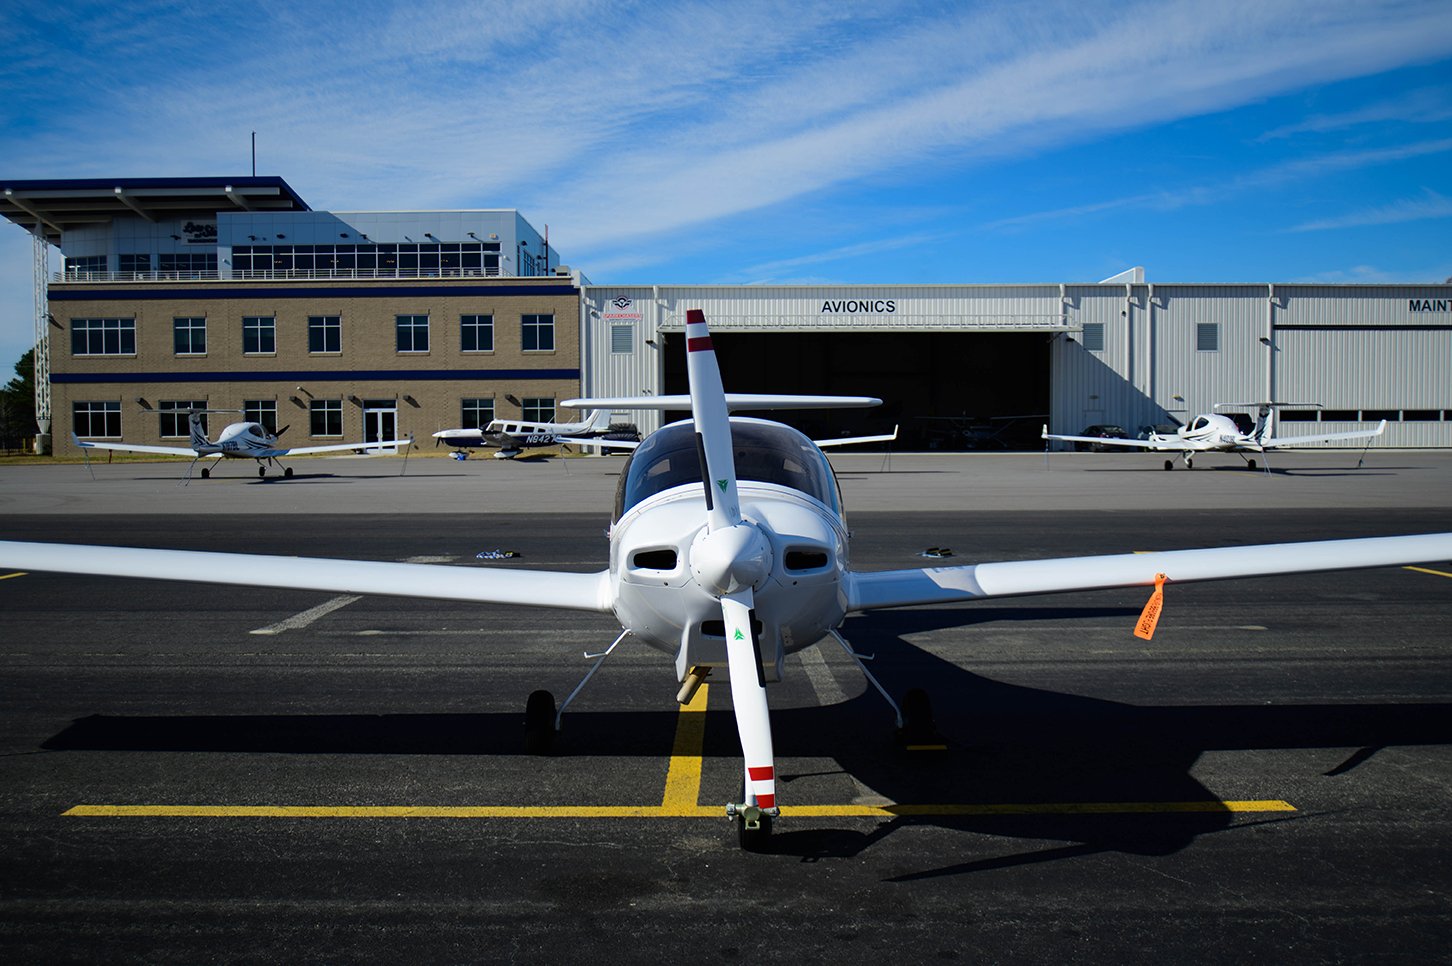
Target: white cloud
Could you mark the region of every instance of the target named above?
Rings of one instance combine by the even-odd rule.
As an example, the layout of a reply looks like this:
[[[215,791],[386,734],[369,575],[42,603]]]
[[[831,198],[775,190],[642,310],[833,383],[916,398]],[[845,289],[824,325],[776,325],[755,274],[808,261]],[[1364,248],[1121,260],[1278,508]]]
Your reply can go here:
[[[1311,232],[1400,223],[1419,220],[1438,219],[1452,217],[1452,199],[1425,188],[1423,195],[1416,198],[1402,199],[1389,204],[1364,209],[1335,217],[1310,221],[1288,228],[1287,232]]]

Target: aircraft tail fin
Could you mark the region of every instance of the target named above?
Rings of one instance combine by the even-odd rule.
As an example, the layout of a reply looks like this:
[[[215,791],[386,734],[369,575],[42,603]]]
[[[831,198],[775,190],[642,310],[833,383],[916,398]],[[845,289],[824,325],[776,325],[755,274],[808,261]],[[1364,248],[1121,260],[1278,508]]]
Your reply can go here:
[[[1274,404],[1262,404],[1259,408],[1255,425],[1251,435],[1257,442],[1264,443],[1271,439],[1274,429]]]
[[[189,416],[190,444],[195,450],[210,445],[207,435],[203,411],[193,410]]]

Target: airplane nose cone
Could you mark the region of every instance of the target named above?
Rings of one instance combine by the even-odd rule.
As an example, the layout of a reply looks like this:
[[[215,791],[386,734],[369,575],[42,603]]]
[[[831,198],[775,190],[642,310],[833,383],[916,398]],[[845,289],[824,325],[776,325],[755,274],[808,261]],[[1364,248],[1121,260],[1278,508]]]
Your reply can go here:
[[[699,584],[715,596],[734,593],[746,588],[759,589],[771,572],[772,559],[769,545],[761,530],[750,524],[743,523],[709,532],[701,530],[693,542],[690,556],[691,570]]]

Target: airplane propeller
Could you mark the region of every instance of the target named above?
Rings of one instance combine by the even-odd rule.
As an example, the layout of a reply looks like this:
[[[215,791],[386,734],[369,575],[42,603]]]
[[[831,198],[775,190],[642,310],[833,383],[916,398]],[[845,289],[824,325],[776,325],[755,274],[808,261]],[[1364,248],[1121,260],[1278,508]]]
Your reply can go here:
[[[730,689],[745,762],[744,799],[739,817],[743,841],[769,833],[771,818],[775,813],[774,759],[765,684],[753,611],[754,593],[771,573],[771,549],[761,529],[741,517],[729,414],[719,368],[703,311],[687,311],[687,370],[707,511],[707,526],[692,544],[691,567],[700,585],[720,600],[726,637]]]

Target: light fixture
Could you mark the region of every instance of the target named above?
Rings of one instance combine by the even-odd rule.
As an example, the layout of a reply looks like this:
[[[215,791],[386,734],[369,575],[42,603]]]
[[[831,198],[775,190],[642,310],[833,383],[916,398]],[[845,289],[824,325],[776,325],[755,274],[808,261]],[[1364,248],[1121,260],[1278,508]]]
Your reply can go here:
[[[141,396],[135,397],[135,402],[139,405],[145,408],[150,408],[145,398]]]
[[[656,347],[657,345],[656,341],[652,338],[648,338],[644,340],[644,344],[652,347]]]
[[[364,233],[360,233],[360,238],[365,241],[369,240],[368,234]]]
[[[522,404],[518,398],[511,394],[506,394],[505,400],[515,406],[522,406]]]
[[[341,232],[339,236],[341,238],[348,238],[349,236],[350,235],[346,232]]]
[[[255,242],[257,240],[257,236],[253,235],[247,235],[248,239]]]
[[[356,395],[351,395],[347,397],[349,401],[357,405],[362,405],[360,398]]]
[[[276,234],[276,238],[280,239],[284,239],[287,238],[285,234],[279,232],[279,233]]]
[[[296,391],[308,396],[309,399],[313,398],[313,394],[308,391],[305,387],[301,386],[297,386]]]
[[[475,232],[471,231],[467,232],[467,237],[473,238],[477,240],[477,236]]]
[[[1272,345],[1271,338],[1263,336],[1258,339],[1263,345],[1268,346]]]
[[[431,239],[436,237],[430,232],[424,232],[424,237],[431,238]]]

